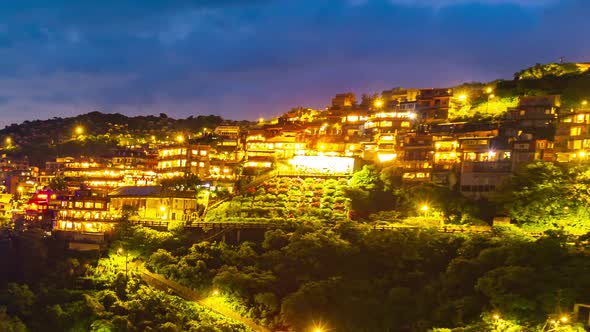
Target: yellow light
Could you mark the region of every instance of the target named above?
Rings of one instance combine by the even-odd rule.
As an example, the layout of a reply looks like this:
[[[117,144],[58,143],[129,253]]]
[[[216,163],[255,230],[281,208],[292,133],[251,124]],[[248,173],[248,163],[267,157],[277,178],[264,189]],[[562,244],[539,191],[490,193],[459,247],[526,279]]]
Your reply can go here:
[[[23,192],[24,188],[20,186],[17,188],[18,193],[19,192]]]
[[[422,211],[426,212],[427,211],[429,207],[427,205],[423,205],[420,209]]]
[[[568,322],[569,318],[566,316],[562,316],[560,319],[560,321],[564,323]]]
[[[184,137],[182,135],[178,135],[176,139],[177,139],[178,142],[182,143],[184,141]]]
[[[500,318],[499,314],[494,314],[493,317],[494,320],[499,320]]]
[[[156,138],[153,134],[151,137],[151,140],[155,140]]]
[[[119,255],[123,253],[123,248],[118,248],[117,252]]]
[[[409,119],[413,119],[412,120],[416,118],[416,113],[415,113],[409,112],[411,113],[407,113],[409,114],[407,115]]]
[[[9,137],[8,136],[5,140],[5,141],[7,145],[11,145],[12,141],[13,140]]]
[[[83,134],[84,130],[85,129],[81,126],[77,126],[75,130],[76,134],[80,135]]]
[[[162,212],[166,210],[166,207],[164,206],[160,206],[160,211],[162,211]]]
[[[486,89],[486,93],[488,93],[488,94],[492,92],[493,90],[491,87],[487,87]]]
[[[464,94],[460,94],[462,95],[459,95],[458,99],[461,101],[462,101],[466,100],[467,96]]]
[[[489,97],[491,99],[495,98],[495,95],[494,94],[490,94]]]
[[[393,153],[391,154],[379,153],[378,156],[379,161],[382,162],[386,162],[391,161],[397,158],[397,154]]]
[[[219,290],[215,289],[213,292],[213,294],[214,296],[218,296],[220,294]]]
[[[374,102],[374,106],[378,108],[382,107],[384,103],[383,104],[383,100],[379,99],[376,99]]]
[[[583,100],[582,103],[583,106],[585,106],[589,103],[588,102],[587,100]]]
[[[587,154],[583,151],[579,152],[579,154],[580,157],[585,157],[586,155]]]
[[[259,123],[264,123],[264,118],[262,117],[261,116],[258,120]]]
[[[320,328],[316,328],[315,327],[314,332],[322,332],[324,331]]]

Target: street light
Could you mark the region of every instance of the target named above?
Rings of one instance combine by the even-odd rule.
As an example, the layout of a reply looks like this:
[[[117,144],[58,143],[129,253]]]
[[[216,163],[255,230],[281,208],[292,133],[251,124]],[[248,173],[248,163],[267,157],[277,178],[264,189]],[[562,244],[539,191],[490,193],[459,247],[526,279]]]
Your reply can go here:
[[[462,95],[459,95],[458,99],[461,101],[465,101],[467,97],[465,94],[460,94]]]
[[[129,253],[125,252],[125,278],[128,279],[128,254]],[[118,254],[121,255],[124,253],[124,252],[123,248],[119,248],[117,251]]]
[[[492,94],[493,89],[491,87],[487,87],[486,89],[486,93],[490,94],[491,92]]]
[[[584,106],[587,106],[588,102],[587,100],[583,100],[581,104]]]
[[[220,293],[218,289],[215,289],[212,294],[214,295],[212,296],[219,296]]]
[[[428,205],[425,204],[421,206],[420,209],[420,210],[424,212],[424,217],[426,217],[427,212],[429,208]]]
[[[75,133],[78,135],[82,135],[84,132],[84,128],[81,126],[77,126],[75,129]]]
[[[182,135],[178,135],[177,138],[176,138],[179,143],[185,142],[184,141],[184,137]]]
[[[384,104],[382,99],[376,99],[374,102],[374,106],[378,108],[381,108],[383,105]]]
[[[5,140],[6,145],[11,145],[12,143],[12,139],[9,137],[8,136]]]

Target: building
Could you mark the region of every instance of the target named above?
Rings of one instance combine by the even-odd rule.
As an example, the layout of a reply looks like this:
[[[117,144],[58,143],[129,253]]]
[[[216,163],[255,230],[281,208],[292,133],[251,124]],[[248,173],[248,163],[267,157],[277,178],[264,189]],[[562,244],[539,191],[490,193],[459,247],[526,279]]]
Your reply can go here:
[[[136,217],[143,220],[174,220],[189,221],[196,220],[198,216],[196,192],[192,191],[179,192],[177,191],[165,191],[162,186],[129,186],[118,188],[109,194],[110,203],[109,208],[119,214],[123,214],[125,208],[129,208],[136,212]]]
[[[506,178],[512,174],[512,163],[511,158],[512,148],[504,138],[500,137],[470,137],[459,139],[460,148],[463,153],[460,171],[460,192],[466,196],[475,198],[486,197],[498,187]]]
[[[507,120],[515,122],[517,127],[521,130],[528,130],[538,128],[543,128],[551,126],[555,121],[561,105],[560,95],[548,95],[546,96],[526,96],[521,98],[518,107],[509,111],[508,114]]]
[[[54,226],[54,230],[64,232],[89,233],[97,233],[104,234],[112,231],[121,215],[118,213],[109,209],[108,203],[108,199],[106,195],[87,188],[82,188],[75,191],[73,195],[59,197],[58,209]]]
[[[210,154],[211,146],[202,144],[175,144],[160,149],[158,153],[158,161],[157,172],[164,178],[179,177],[189,175],[194,175],[202,179],[206,179],[209,175],[210,163]]]
[[[587,161],[590,156],[590,108],[584,106],[583,108],[567,113],[564,112],[560,113],[560,119],[556,126],[555,143],[555,148],[556,160],[560,162]]]

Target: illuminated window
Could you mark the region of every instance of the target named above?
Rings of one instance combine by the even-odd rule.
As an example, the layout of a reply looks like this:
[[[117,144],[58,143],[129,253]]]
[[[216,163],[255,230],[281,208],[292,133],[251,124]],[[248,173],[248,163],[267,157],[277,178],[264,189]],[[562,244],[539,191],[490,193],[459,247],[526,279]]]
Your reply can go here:
[[[100,209],[104,208],[103,207],[103,203],[101,202],[96,202],[95,204],[95,208]]]
[[[570,136],[577,136],[581,135],[581,127],[574,127],[570,128]]]
[[[79,202],[75,202],[74,206],[77,208],[82,208],[83,206],[83,202],[77,201]]]
[[[199,167],[204,167],[205,166],[204,162],[199,162]]]
[[[89,209],[94,207],[94,203],[92,202],[85,202],[84,204],[84,208],[85,208]]]
[[[201,156],[206,156],[207,155],[207,151],[205,150],[201,150],[200,153]]]

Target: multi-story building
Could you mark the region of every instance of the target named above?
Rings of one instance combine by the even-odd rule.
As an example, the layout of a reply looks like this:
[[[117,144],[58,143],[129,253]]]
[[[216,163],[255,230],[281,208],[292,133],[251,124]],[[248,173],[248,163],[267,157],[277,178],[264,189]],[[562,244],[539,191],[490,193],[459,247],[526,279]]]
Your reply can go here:
[[[519,129],[523,130],[528,132],[531,129],[545,128],[551,126],[555,121],[561,105],[560,95],[547,95],[545,96],[530,96],[522,97],[517,108],[509,111],[507,118],[510,121],[514,121]]]
[[[431,176],[433,165],[433,158],[434,154],[433,145],[433,139],[431,135],[420,134],[416,133],[409,133],[403,136],[403,141],[401,148],[403,152],[402,163],[402,181],[407,182],[427,182],[431,180]]]
[[[98,193],[92,190],[83,188],[75,191],[73,195],[61,197],[59,203],[56,219],[54,223],[54,230],[65,232],[92,233],[108,233],[114,228],[120,216],[120,214],[108,208],[108,197],[104,194]]]
[[[166,191],[162,186],[130,186],[118,188],[108,195],[110,201],[109,208],[119,214],[122,214],[125,207],[129,207],[136,211],[136,217],[143,220],[173,220],[190,221],[196,219],[198,215],[197,205],[196,192],[192,191],[179,192],[175,191]]]
[[[177,144],[163,147],[159,150],[157,171],[162,177],[167,178],[177,177],[189,175],[195,175],[205,180],[209,175],[210,163],[210,154],[211,146],[202,144],[190,144]]]
[[[439,123],[447,120],[450,103],[451,98],[453,94],[452,89],[421,89],[416,99],[417,104],[416,108],[422,122],[427,124],[432,123]]]
[[[556,160],[560,162],[583,161],[587,160],[590,156],[590,108],[585,107],[568,113],[564,112],[560,113],[560,118],[559,122],[556,126],[555,143]]]
[[[468,138],[460,138],[459,143],[463,155],[460,170],[460,189],[462,194],[476,198],[488,196],[492,192],[503,182],[505,178],[511,175],[512,165],[511,157],[512,147],[508,144],[507,140],[501,137],[470,137]]]

